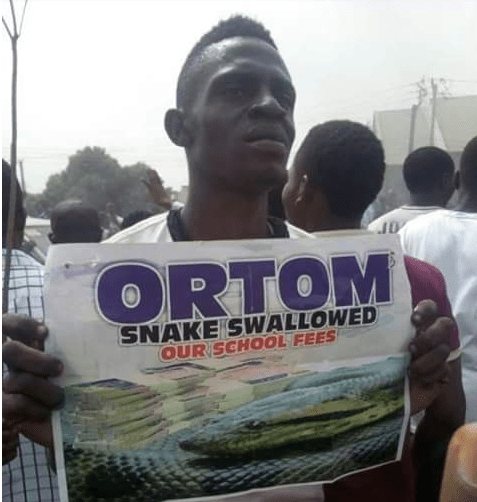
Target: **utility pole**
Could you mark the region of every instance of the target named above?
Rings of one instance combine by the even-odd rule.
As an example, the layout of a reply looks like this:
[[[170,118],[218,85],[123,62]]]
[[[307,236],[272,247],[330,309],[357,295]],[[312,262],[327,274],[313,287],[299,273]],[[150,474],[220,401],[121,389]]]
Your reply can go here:
[[[436,100],[438,88],[437,82],[433,79],[431,79],[432,96],[431,107],[432,105],[431,112],[431,116],[430,137],[430,141],[429,139],[430,146],[434,146],[434,140],[435,118]]]
[[[19,160],[20,174],[20,183],[23,194],[26,195],[26,188],[24,171],[23,164],[23,160]]]
[[[415,126],[417,116],[417,112],[420,105],[421,105],[424,98],[427,94],[424,76],[417,84],[419,93],[418,96],[418,103],[411,106],[411,110],[410,133],[409,140],[408,153],[412,152],[414,148]]]

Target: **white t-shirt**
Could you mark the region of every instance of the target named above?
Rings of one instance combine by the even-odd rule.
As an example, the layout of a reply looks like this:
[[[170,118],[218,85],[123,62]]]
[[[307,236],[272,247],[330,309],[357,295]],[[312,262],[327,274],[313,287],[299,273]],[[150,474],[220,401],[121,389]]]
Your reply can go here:
[[[404,250],[408,255],[421,259],[437,267],[442,273],[446,281],[447,292],[458,327],[461,340],[463,384],[467,402],[467,421],[477,421],[477,213],[472,213],[442,209],[426,215],[421,216],[406,224],[399,233],[401,237]]]
[[[107,243],[142,243],[165,242],[172,242],[173,240],[168,227],[167,221],[168,213],[163,213],[158,215],[145,219],[130,227],[117,233],[105,241]],[[312,235],[286,222],[286,226],[288,230],[290,238],[313,238]]]
[[[404,205],[385,214],[371,222],[368,226],[368,229],[374,232],[383,233],[397,233],[402,228],[404,224],[418,216],[441,209],[443,209],[439,206],[418,206]]]

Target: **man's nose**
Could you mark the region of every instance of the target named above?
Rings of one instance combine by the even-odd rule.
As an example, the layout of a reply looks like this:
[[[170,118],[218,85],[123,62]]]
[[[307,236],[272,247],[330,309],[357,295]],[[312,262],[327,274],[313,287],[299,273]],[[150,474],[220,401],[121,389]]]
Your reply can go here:
[[[264,86],[260,91],[250,109],[251,116],[258,116],[281,117],[286,114],[286,110],[283,108],[270,89]]]

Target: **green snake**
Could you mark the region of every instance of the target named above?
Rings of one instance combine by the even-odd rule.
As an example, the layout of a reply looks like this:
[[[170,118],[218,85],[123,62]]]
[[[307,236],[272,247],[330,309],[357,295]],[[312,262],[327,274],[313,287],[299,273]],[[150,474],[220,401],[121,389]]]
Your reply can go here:
[[[278,485],[314,482],[333,479],[350,472],[393,459],[395,455],[402,426],[404,366],[389,358],[383,375],[375,366],[365,373],[359,368],[337,369],[324,374],[312,374],[295,379],[285,391],[253,402],[221,415],[203,420],[191,427],[155,440],[140,448],[109,453],[76,446],[66,414],[62,414],[66,469],[70,502],[105,500],[143,502],[224,494]]]

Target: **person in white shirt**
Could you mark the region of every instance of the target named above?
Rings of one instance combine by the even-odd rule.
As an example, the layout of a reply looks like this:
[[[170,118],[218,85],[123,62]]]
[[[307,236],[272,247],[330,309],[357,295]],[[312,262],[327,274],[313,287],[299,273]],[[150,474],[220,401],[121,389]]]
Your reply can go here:
[[[404,250],[410,255],[424,260],[438,267],[445,277],[448,293],[461,338],[463,384],[467,402],[466,421],[477,421],[477,137],[473,137],[465,147],[460,162],[460,170],[456,174],[456,185],[458,192],[458,204],[455,210],[444,209],[419,217],[405,225],[400,233]]]
[[[403,174],[406,185],[410,193],[411,204],[404,205],[389,212],[374,220],[368,225],[368,229],[380,233],[397,233],[405,223],[420,215],[431,212],[446,206],[454,191],[453,179],[454,173],[454,163],[450,155],[443,150],[436,147],[422,147],[409,154],[403,163]]]

